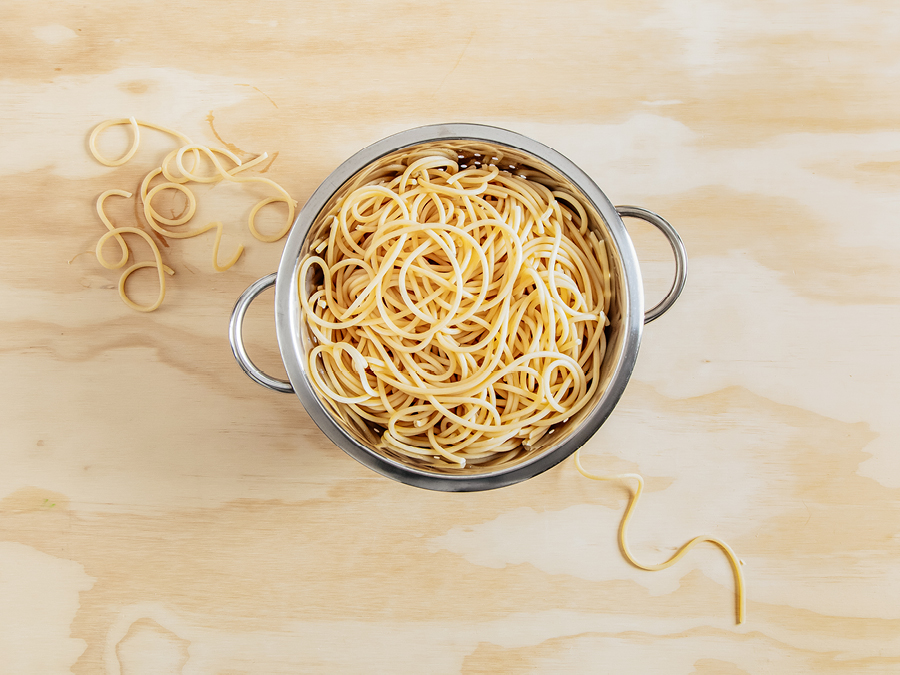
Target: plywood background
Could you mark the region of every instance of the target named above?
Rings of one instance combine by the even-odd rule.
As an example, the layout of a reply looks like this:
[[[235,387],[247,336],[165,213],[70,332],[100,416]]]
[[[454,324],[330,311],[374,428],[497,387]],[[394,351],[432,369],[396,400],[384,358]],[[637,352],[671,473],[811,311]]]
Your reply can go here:
[[[461,2],[4,3],[0,40],[0,673],[209,674],[327,672],[442,673],[900,673],[900,419],[898,415],[900,313],[900,11],[892,1]],[[230,356],[225,327],[234,300],[249,283],[276,268],[281,246],[253,241],[243,223],[257,193],[229,186],[213,188],[203,215],[226,221],[223,254],[244,241],[246,256],[227,274],[210,270],[208,237],[174,244],[162,252],[175,271],[163,309],[148,316],[129,311],[116,297],[117,273],[102,269],[88,252],[103,231],[92,204],[105,188],[133,189],[169,145],[150,131],[135,160],[117,170],[100,166],[87,155],[86,135],[102,119],[131,115],[173,126],[199,140],[277,156],[267,171],[302,203],[331,170],[359,148],[403,128],[444,121],[482,121],[516,130],[559,149],[593,176],[615,204],[634,203],[663,213],[682,233],[692,262],[687,290],[669,314],[647,328],[637,369],[621,405],[584,451],[589,470],[639,470],[649,486],[632,528],[633,548],[642,559],[660,560],[695,533],[721,536],[746,560],[748,622],[735,627],[732,573],[718,550],[701,547],[671,570],[648,574],[625,564],[614,538],[629,493],[623,486],[585,481],[569,462],[524,484],[485,494],[435,494],[396,484],[357,465],[325,440],[293,397],[267,392],[243,376]],[[633,223],[650,299],[664,294],[672,268],[663,239]],[[258,362],[278,374],[270,294],[252,308],[246,335]],[[119,225],[135,218],[124,200],[109,207]],[[109,152],[125,149],[125,134],[103,139]],[[135,292],[148,299],[154,292],[149,274]]]

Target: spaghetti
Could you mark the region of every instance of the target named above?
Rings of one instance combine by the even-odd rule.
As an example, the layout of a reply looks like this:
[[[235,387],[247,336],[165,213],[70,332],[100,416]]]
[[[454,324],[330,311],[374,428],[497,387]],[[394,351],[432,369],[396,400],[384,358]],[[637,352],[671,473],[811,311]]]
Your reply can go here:
[[[175,271],[163,264],[159,248],[150,236],[143,230],[131,227],[114,227],[105,214],[103,207],[106,198],[113,195],[129,198],[133,195],[125,191],[112,189],[102,193],[98,199],[96,206],[98,214],[109,230],[98,241],[95,251],[98,261],[108,269],[119,269],[127,263],[130,251],[122,235],[128,233],[137,235],[144,239],[151,249],[155,260],[136,263],[124,271],[120,278],[118,289],[123,301],[130,307],[138,311],[147,312],[153,311],[159,307],[165,298],[165,274],[173,275]],[[153,265],[158,270],[159,290],[157,300],[149,305],[141,305],[131,300],[128,296],[125,289],[127,280],[133,272]],[[105,242],[113,236],[119,244],[122,254],[120,260],[116,263],[111,263],[106,260],[102,250]]]
[[[627,526],[643,490],[644,481],[640,475],[632,473],[609,475],[598,475],[587,472],[581,464],[579,449],[574,455],[574,460],[577,470],[585,477],[596,481],[631,480],[636,481],[636,488],[621,521],[618,533],[619,544],[625,558],[634,566],[644,570],[653,571],[662,570],[672,566],[697,544],[703,542],[709,542],[720,548],[724,552],[730,563],[734,573],[737,611],[737,624],[743,623],[745,616],[745,599],[743,573],[741,567],[743,562],[739,560],[729,545],[722,540],[704,535],[695,537],[686,543],[668,560],[662,563],[651,565],[640,563],[634,558],[627,544]]]
[[[498,465],[520,456],[589,403],[599,389],[612,291],[606,246],[589,227],[585,210],[575,196],[491,166],[461,168],[454,155],[412,156],[352,190],[325,215],[327,230],[300,266],[299,291],[302,314],[314,345],[308,355],[312,385],[335,409],[347,411],[380,431],[384,446],[418,464],[438,468]]]
[[[139,147],[141,126],[160,130],[176,138],[182,144],[169,153],[158,167],[146,174],[140,186],[139,196],[144,217],[152,229],[163,236],[178,239],[191,238],[215,229],[212,257],[213,268],[219,272],[227,270],[237,262],[245,248],[241,244],[227,262],[219,264],[218,253],[224,229],[222,222],[211,222],[204,226],[184,231],[170,228],[187,224],[196,214],[197,201],[193,191],[185,185],[189,182],[206,183],[225,181],[241,183],[262,183],[275,189],[280,194],[262,199],[250,212],[247,224],[252,235],[261,241],[273,242],[282,238],[290,228],[293,220],[296,203],[280,185],[271,179],[259,176],[236,176],[241,172],[257,165],[269,156],[266,152],[245,163],[229,150],[196,145],[183,133],[132,117],[108,120],[95,127],[89,138],[90,151],[97,161],[107,166],[114,167],[123,165],[135,155]],[[122,236],[123,232],[140,233],[152,247],[155,260],[134,264],[123,273],[118,286],[120,295],[127,305],[140,311],[153,311],[159,307],[165,296],[165,280],[163,272],[174,275],[174,271],[164,265],[157,246],[145,232],[131,228],[115,228],[104,212],[104,200],[111,195],[131,197],[131,193],[120,190],[108,190],[98,197],[96,206],[99,217],[110,232],[103,236],[97,246],[97,256],[102,265],[110,269],[119,269],[127,263],[131,252]],[[159,273],[160,292],[157,301],[150,305],[140,305],[129,298],[125,290],[126,279],[136,270],[155,265]],[[105,129],[118,125],[129,125],[133,136],[131,145],[124,155],[116,159],[103,156],[97,148],[97,139]],[[283,226],[273,234],[267,235],[260,233],[256,226],[256,217],[260,209],[269,204],[282,202],[287,205],[287,217]],[[166,190],[174,190],[182,193],[188,202],[184,211],[179,217],[165,218],[153,206],[153,197]],[[108,263],[102,255],[102,246],[111,237],[115,238],[121,250],[121,257],[117,263]],[[224,157],[235,166],[225,169],[218,156]],[[193,162],[190,167],[185,165],[185,153],[190,153]],[[151,187],[151,182],[160,175],[166,180]],[[201,173],[201,165],[208,164],[206,173]]]

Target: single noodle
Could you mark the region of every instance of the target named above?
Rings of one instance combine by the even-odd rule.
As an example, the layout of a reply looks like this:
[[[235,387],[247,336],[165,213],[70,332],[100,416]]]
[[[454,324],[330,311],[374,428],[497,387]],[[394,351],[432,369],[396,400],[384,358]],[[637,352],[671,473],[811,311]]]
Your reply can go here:
[[[627,538],[627,527],[632,514],[642,493],[644,484],[643,478],[639,474],[631,473],[607,475],[598,475],[586,471],[581,463],[580,449],[573,455],[576,468],[584,477],[598,481],[620,481],[633,480],[637,485],[623,516],[618,533],[619,546],[626,560],[634,566],[647,571],[659,571],[672,566],[697,544],[704,542],[709,542],[721,549],[729,561],[733,571],[735,582],[737,623],[742,624],[745,619],[745,593],[742,567],[743,561],[738,559],[732,548],[726,543],[718,538],[702,535],[693,538],[683,545],[667,560],[658,564],[645,564],[636,560],[628,547]]]

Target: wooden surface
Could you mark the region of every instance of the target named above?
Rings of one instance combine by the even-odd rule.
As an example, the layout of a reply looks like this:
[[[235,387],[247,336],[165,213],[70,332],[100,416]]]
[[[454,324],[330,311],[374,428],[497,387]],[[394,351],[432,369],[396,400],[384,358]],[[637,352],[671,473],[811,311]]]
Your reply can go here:
[[[900,673],[900,419],[897,415],[900,278],[900,16],[894,2],[660,2],[549,2],[63,3],[5,2],[0,31],[0,310],[0,673],[210,674],[328,672],[441,673]],[[134,161],[117,170],[101,167],[86,153],[87,134],[102,119],[131,115],[171,126],[205,142],[278,155],[267,173],[303,203],[330,171],[356,150],[394,131],[440,121],[476,121],[507,127],[554,146],[586,170],[616,204],[638,204],[662,213],[681,231],[691,259],[688,286],[674,309],[647,328],[636,372],[618,409],[584,450],[589,471],[640,471],[649,485],[631,527],[632,548],[645,561],[659,561],[694,534],[708,533],[727,540],[746,563],[747,623],[735,627],[732,573],[718,549],[701,547],[672,569],[654,574],[629,567],[616,548],[616,531],[629,491],[581,478],[570,462],[518,486],[484,494],[437,494],[403,486],[369,472],[327,442],[294,397],[267,392],[247,379],[233,362],[225,334],[231,306],[248,283],[275,269],[282,246],[252,240],[244,222],[257,193],[223,185],[206,194],[203,216],[226,221],[223,255],[244,241],[246,256],[227,274],[211,271],[209,235],[162,249],[176,273],[161,311],[145,316],[125,308],[116,295],[117,273],[102,269],[90,252],[103,229],[92,203],[106,188],[132,189],[171,144],[151,131]],[[664,294],[673,268],[664,240],[638,223],[630,224],[645,271],[648,301]],[[246,335],[255,359],[278,375],[270,294],[251,309]],[[109,204],[118,225],[135,222],[125,200]],[[149,272],[134,288],[146,300],[155,293]],[[108,152],[123,151],[127,137],[109,133]]]

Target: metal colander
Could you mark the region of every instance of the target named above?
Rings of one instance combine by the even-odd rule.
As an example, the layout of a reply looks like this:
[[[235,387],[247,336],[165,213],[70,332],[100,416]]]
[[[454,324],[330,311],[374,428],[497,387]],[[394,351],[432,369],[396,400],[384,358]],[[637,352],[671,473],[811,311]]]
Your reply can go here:
[[[381,474],[418,487],[447,491],[471,491],[497,488],[528,479],[558,464],[582,446],[605,421],[622,395],[636,361],[644,323],[661,316],[679,297],[686,279],[686,254],[680,238],[673,228],[658,215],[637,207],[614,207],[600,189],[582,170],[556,151],[529,138],[504,129],[474,124],[445,124],[411,129],[384,139],[354,154],[325,179],[300,212],[287,239],[278,271],[259,280],[246,289],[234,307],[228,335],[238,363],[254,381],[276,391],[296,394],[312,419],[333,442],[358,461]],[[555,426],[534,445],[492,461],[464,466],[434,466],[395,452],[381,440],[383,430],[320,398],[311,386],[307,354],[314,342],[303,321],[298,298],[298,272],[313,243],[321,239],[327,226],[325,216],[336,202],[357,187],[392,171],[393,167],[416,158],[440,153],[455,158],[461,167],[497,165],[500,169],[577,195],[585,206],[590,226],[608,246],[613,294],[608,318],[606,355],[600,371],[601,385],[588,405],[563,423]],[[642,218],[659,228],[669,240],[676,258],[676,276],[668,295],[645,315],[641,275],[634,248],[622,221],[622,216]],[[242,342],[241,327],[248,306],[263,290],[275,285],[275,319],[280,352],[290,381],[283,381],[264,374],[250,359]]]

